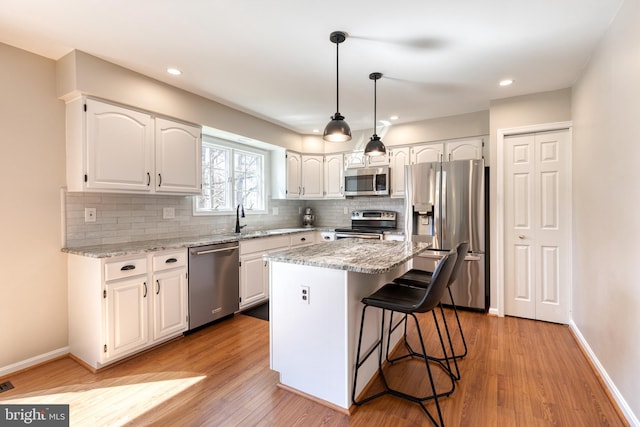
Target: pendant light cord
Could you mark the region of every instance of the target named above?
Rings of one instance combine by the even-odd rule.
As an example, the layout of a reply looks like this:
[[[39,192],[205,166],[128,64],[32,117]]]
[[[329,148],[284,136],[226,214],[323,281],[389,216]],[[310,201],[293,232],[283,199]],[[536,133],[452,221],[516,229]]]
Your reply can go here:
[[[377,79],[378,78],[374,79],[374,115],[373,134],[377,136],[377,129],[376,127],[377,119],[376,115],[377,111]]]
[[[339,46],[340,42],[337,42],[336,45],[336,112],[339,112]]]

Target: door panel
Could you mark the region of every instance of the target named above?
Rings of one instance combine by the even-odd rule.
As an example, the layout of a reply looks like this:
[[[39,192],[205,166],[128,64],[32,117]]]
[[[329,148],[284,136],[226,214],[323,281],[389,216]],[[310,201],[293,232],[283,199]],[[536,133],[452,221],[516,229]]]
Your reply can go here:
[[[566,324],[569,318],[570,302],[570,223],[570,149],[569,132],[565,130],[532,134],[518,135],[505,138],[505,314]]]

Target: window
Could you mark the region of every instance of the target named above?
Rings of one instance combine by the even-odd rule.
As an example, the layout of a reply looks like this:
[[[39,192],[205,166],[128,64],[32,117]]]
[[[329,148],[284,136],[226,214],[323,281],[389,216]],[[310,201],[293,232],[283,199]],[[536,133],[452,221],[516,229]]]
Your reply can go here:
[[[202,195],[195,198],[195,213],[203,213],[235,212],[237,204],[242,204],[246,210],[251,211],[266,212],[265,173],[265,152],[248,146],[244,146],[204,135],[202,145]]]

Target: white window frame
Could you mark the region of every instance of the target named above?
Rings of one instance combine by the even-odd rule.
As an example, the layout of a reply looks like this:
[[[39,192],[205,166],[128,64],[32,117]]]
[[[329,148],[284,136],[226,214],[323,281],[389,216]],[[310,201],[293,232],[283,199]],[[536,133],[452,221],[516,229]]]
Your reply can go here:
[[[246,214],[266,214],[268,211],[268,173],[269,155],[268,151],[257,148],[247,145],[237,143],[208,135],[203,135],[202,139],[203,149],[203,153],[205,145],[212,145],[229,151],[230,164],[226,172],[227,176],[228,193],[226,202],[229,203],[224,207],[219,209],[203,208],[198,208],[198,201],[201,196],[193,196],[193,212],[194,216],[207,215],[235,215],[237,204],[243,204]],[[235,187],[236,177],[235,157],[236,153],[244,153],[260,156],[262,161],[261,194],[260,198],[263,206],[257,208],[246,204],[236,198],[237,191]],[[206,169],[203,164],[203,191],[206,180],[204,174]]]

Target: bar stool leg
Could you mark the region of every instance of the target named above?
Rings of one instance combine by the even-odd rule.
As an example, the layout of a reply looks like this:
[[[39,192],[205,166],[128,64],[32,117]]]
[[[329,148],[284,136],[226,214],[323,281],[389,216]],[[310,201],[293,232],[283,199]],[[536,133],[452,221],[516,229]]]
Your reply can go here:
[[[452,304],[456,320],[460,334],[463,345],[464,351],[462,354],[456,355],[454,352],[454,357],[458,359],[464,358],[467,355],[468,351],[467,345],[459,317],[458,312],[456,307],[451,289],[448,286],[448,290]]]

